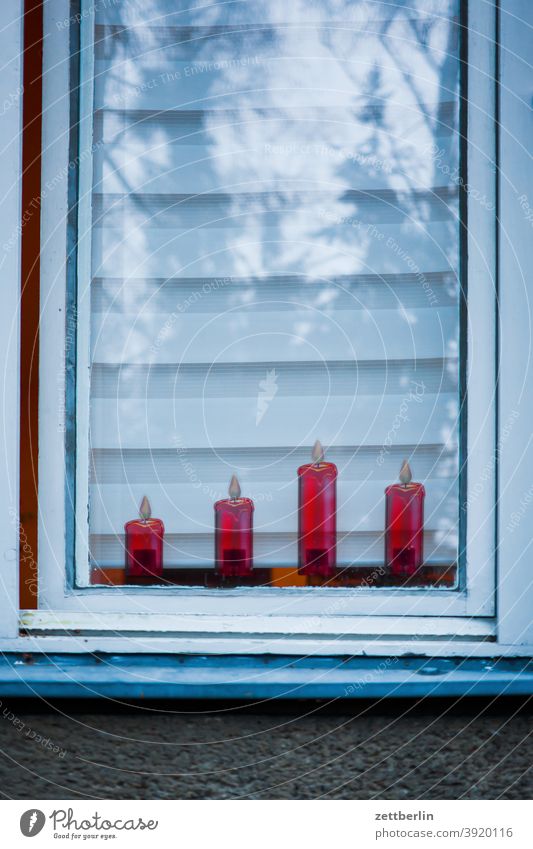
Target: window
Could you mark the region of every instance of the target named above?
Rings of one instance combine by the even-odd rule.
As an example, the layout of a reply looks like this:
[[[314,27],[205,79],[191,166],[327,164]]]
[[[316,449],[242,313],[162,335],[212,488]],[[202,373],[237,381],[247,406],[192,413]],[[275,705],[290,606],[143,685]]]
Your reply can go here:
[[[95,41],[82,48],[81,184],[78,319],[82,332],[78,352],[78,474],[91,454],[88,505],[91,582],[124,581],[124,527],[146,494],[166,529],[162,583],[233,586],[235,581],[221,580],[213,564],[213,501],[224,497],[233,472],[255,504],[254,571],[237,583],[350,585],[411,584],[456,586],[459,527],[460,353],[459,193],[459,9],[456,0],[433,4],[301,3],[289,11],[283,6],[242,1],[192,9],[159,0],[153,3],[99,4],[82,24]],[[311,445],[319,436],[338,469],[337,570],[298,572],[297,468],[310,459]],[[385,486],[396,481],[404,456],[427,489],[423,567],[415,572],[383,568]],[[77,579],[86,583],[85,474],[80,471]],[[86,450],[82,430],[88,403],[91,433]],[[89,400],[83,394],[90,366]]]
[[[505,691],[509,684],[521,693],[530,687],[514,663],[503,667],[492,658],[533,655],[530,560],[531,532],[528,519],[531,502],[531,411],[533,403],[533,384],[529,379],[532,288],[525,269],[531,266],[531,157],[529,152],[531,71],[527,61],[530,49],[528,25],[531,21],[531,4],[518,0],[503,0],[498,4],[459,4],[459,90],[455,110],[459,112],[459,140],[456,152],[461,168],[459,176],[446,175],[457,190],[458,200],[449,197],[444,208],[460,218],[456,232],[450,228],[449,250],[456,249],[450,281],[460,281],[461,301],[452,307],[458,344],[456,374],[448,384],[450,400],[461,407],[457,448],[451,440],[460,479],[458,494],[444,501],[450,508],[450,534],[458,524],[458,567],[449,586],[428,581],[391,586],[350,582],[340,575],[352,566],[341,566],[334,578],[323,583],[306,575],[305,583],[293,564],[288,563],[284,586],[278,578],[265,587],[237,581],[222,590],[215,580],[186,584],[182,573],[155,585],[118,584],[123,565],[116,559],[97,561],[108,583],[90,583],[89,548],[95,554],[89,532],[94,494],[89,492],[89,472],[94,475],[94,464],[89,462],[89,415],[94,398],[105,400],[103,386],[115,387],[107,400],[140,402],[147,410],[152,392],[165,386],[164,380],[153,384],[154,362],[131,362],[125,357],[113,364],[120,367],[102,383],[102,371],[91,367],[92,289],[97,290],[92,279],[91,252],[95,240],[104,235],[106,214],[93,198],[93,174],[95,187],[104,149],[93,136],[95,40],[93,5],[79,6],[66,0],[49,0],[44,6],[44,36],[42,134],[42,191],[30,188],[21,160],[21,132],[37,137],[32,120],[21,121],[22,99],[27,106],[20,51],[22,21],[18,2],[6,0],[2,6],[3,24],[0,40],[6,71],[0,79],[0,98],[6,142],[0,172],[2,203],[0,210],[5,235],[2,251],[2,265],[6,284],[0,316],[3,374],[2,464],[4,485],[0,499],[0,539],[2,543],[2,565],[0,585],[0,647],[6,654],[6,669],[0,676],[12,692],[19,692],[23,679],[32,689],[52,680],[52,693],[58,695],[57,682],[79,682],[75,688],[65,691],[78,695],[99,680],[104,692],[122,693],[129,690],[129,682],[134,679],[138,690],[139,673],[142,668],[142,693],[156,692],[145,688],[145,670],[150,666],[158,666],[152,681],[165,696],[170,691],[167,685],[174,679],[174,693],[190,695],[190,683],[197,685],[201,668],[203,681],[215,682],[206,689],[221,695],[220,682],[232,680],[238,687],[235,693],[273,693],[256,687],[267,679],[286,694],[286,681],[294,682],[298,692],[315,696],[359,692],[347,684],[358,669],[384,670],[379,655],[403,660],[388,667],[392,672],[376,676],[371,688],[372,695],[388,692],[434,692],[435,683],[443,686],[439,692],[487,692]],[[28,554],[23,481],[22,516],[18,516],[18,467],[17,432],[20,389],[20,334],[18,329],[20,313],[19,303],[21,231],[27,241],[30,226],[35,226],[38,208],[42,211],[40,250],[41,272],[39,346],[39,543],[38,551],[39,591],[37,610],[20,610],[17,585],[23,582],[28,557],[34,558],[35,550]],[[450,20],[454,10],[450,4],[375,4],[366,24],[389,21],[388,31],[393,32],[392,20],[399,22],[407,6],[414,11],[409,24],[412,39],[421,46],[428,43],[431,14]],[[331,157],[321,156],[322,148],[304,137],[290,142],[281,137],[265,159],[276,167],[286,152],[294,167],[307,168],[309,160],[331,169]],[[114,666],[110,654],[212,654],[207,677],[202,659],[189,658],[185,665],[189,671],[182,677],[183,665],[171,659],[159,667],[157,659],[119,659]],[[99,2],[99,15],[105,6],[110,15],[107,25],[117,24],[119,45],[124,22],[132,29],[128,15],[141,16],[139,4],[117,2]],[[327,456],[339,465],[339,503],[342,503],[341,483],[350,485],[360,480],[347,478],[338,444],[327,432],[309,435],[306,452],[317,434],[327,446]],[[199,305],[240,294],[237,286],[232,282],[202,294],[201,302],[195,296],[187,307],[187,317],[200,315]],[[345,141],[335,139],[350,174],[372,173],[376,178],[384,179],[374,160],[350,159],[345,152]],[[130,386],[123,373],[140,366],[144,393],[123,398],[117,389]],[[303,294],[336,291],[329,276],[313,274],[309,282],[301,280]],[[157,466],[155,449],[148,440],[138,450],[148,452],[152,467],[161,477],[162,490],[171,485],[164,475],[173,475],[175,470],[161,462]],[[264,213],[255,206],[237,219],[244,225],[233,236],[256,224],[260,235],[265,228]],[[278,376],[278,389],[260,422],[266,427],[278,401],[288,404],[292,397]],[[311,228],[306,207],[288,206],[291,227]],[[20,656],[9,652],[52,652],[53,663],[24,664]],[[410,456],[416,477],[425,483],[428,494],[434,482],[421,465],[418,447]],[[432,665],[432,673],[441,670],[441,677],[417,676],[427,657],[447,656],[455,659]],[[289,362],[295,369],[308,360],[282,358],[282,347],[276,348],[277,374],[286,376]],[[327,221],[338,243],[348,225],[356,245],[357,229],[344,221]],[[251,23],[259,22],[262,35],[270,23],[275,30],[295,22],[292,18],[266,21],[257,13]],[[237,440],[225,446],[224,460],[235,465],[237,451],[243,453],[247,446]],[[391,372],[379,398],[389,400],[403,372]],[[287,211],[280,201],[299,199],[296,191],[280,194],[268,220]],[[244,471],[240,471],[244,491],[257,496],[256,528],[259,532],[260,508],[264,508]],[[148,310],[141,299],[138,317],[144,317],[146,334],[152,333],[155,310]],[[294,485],[296,465],[307,457],[294,451],[295,464],[284,459],[296,501],[297,495]],[[210,397],[216,398],[213,387],[226,389],[227,371],[209,377]],[[120,485],[141,486],[134,497],[144,494],[148,479],[135,481],[131,467]],[[232,656],[227,663],[219,655],[282,655],[274,663]],[[222,490],[229,475],[221,472],[221,465],[211,464],[209,473]],[[118,327],[133,320],[122,297],[121,312],[114,309]],[[35,80],[40,76],[38,45],[27,30],[25,41],[34,48]],[[108,662],[83,657],[78,664],[72,654],[104,651]],[[317,234],[303,260],[328,246]],[[380,225],[402,228],[400,191],[397,187],[397,219]],[[370,655],[351,665],[338,664],[337,656]],[[136,155],[145,166],[154,149],[146,144]],[[284,656],[321,655],[311,661],[287,663]],[[120,547],[120,524],[126,517],[125,511],[110,528]],[[299,89],[293,84],[283,106],[288,112]],[[239,398],[246,398],[251,379],[239,381]],[[154,302],[160,304],[165,285],[177,275],[167,274]],[[133,229],[137,217],[143,220],[146,208],[130,210]],[[360,16],[367,4],[350,3],[349,12]],[[369,315],[386,312],[378,305],[364,303]],[[295,124],[287,119],[279,132],[288,137]],[[212,69],[213,74],[228,73],[232,66],[229,62]],[[363,387],[368,395],[374,379],[365,371]],[[370,110],[367,125],[377,131],[375,110]],[[100,209],[100,227],[92,227],[93,209]],[[204,87],[211,71],[203,66],[199,76]],[[460,659],[477,657],[476,672]],[[316,31],[318,21],[309,16],[305,29]],[[99,472],[118,476],[111,465],[102,465]],[[178,386],[195,386],[191,372]],[[383,274],[386,284],[380,291],[395,292],[391,282]],[[295,430],[297,414],[289,418],[288,433]],[[347,377],[337,374],[333,386],[339,388]],[[403,345],[395,323],[393,344]],[[429,209],[423,223],[429,228],[434,224]],[[214,194],[202,189],[190,192],[194,197]],[[163,509],[150,489],[154,511]],[[100,315],[112,315],[110,298]],[[25,201],[21,208],[20,183],[25,183]],[[416,214],[426,207],[410,199]],[[368,297],[369,288],[361,282],[359,294]],[[237,73],[250,71],[246,64],[233,67]],[[222,144],[217,123],[213,144]],[[378,184],[372,185],[372,203],[378,197]],[[319,15],[326,6],[317,3],[312,14]],[[363,369],[356,358],[358,378],[363,382]],[[250,358],[241,364],[250,371],[255,361]],[[227,220],[236,220],[233,208],[227,208]],[[358,451],[357,468],[360,472],[364,452]],[[212,565],[195,571],[215,574]],[[197,220],[192,230],[206,236]],[[140,96],[136,78],[130,93]],[[305,156],[295,157],[298,146],[304,146]],[[291,377],[301,393],[305,383]],[[22,452],[29,450],[22,429]],[[165,552],[167,567],[179,569],[169,558]],[[213,336],[209,344],[218,345],[222,336]],[[76,547],[73,540],[76,528],[81,536]],[[289,302],[285,311],[284,321],[295,303]],[[418,656],[411,667],[405,655]],[[26,147],[24,162],[34,161]],[[107,500],[110,517],[116,504]],[[27,267],[33,262],[25,251],[24,260]],[[70,654],[68,663],[55,652]],[[419,290],[404,284],[402,292]],[[259,281],[250,281],[250,291],[254,291]],[[236,422],[235,432],[242,432],[242,422]],[[322,403],[326,411],[330,403],[324,395]],[[137,56],[134,63],[142,70],[142,60]],[[387,256],[386,245],[376,261]],[[153,236],[152,225],[141,228]],[[246,163],[243,156],[239,160],[244,174]],[[247,673],[236,675],[235,669],[248,669]],[[317,382],[316,397],[324,386]],[[264,69],[273,64],[264,57]],[[387,65],[381,58],[375,68]],[[274,671],[268,679],[266,665]],[[386,483],[397,473],[396,465]],[[197,21],[189,26],[208,26]],[[417,350],[417,369],[422,358]],[[119,408],[113,410],[115,425]],[[117,562],[116,573],[108,571]],[[32,99],[38,89],[31,86]],[[327,315],[328,304],[320,306]],[[285,446],[295,448],[298,440]],[[359,398],[359,384],[353,397]],[[479,677],[479,663],[485,671]],[[236,341],[230,333],[229,345]],[[132,509],[138,505],[132,496]],[[420,24],[420,9],[425,22]],[[124,420],[125,433],[131,436]],[[242,310],[240,300],[234,306]],[[79,558],[75,565],[75,547]],[[324,104],[312,103],[313,109]],[[439,159],[441,147],[434,154]],[[388,446],[391,454],[396,444]]]
[[[163,2],[83,4],[77,17],[60,0],[47,11],[45,62],[44,177],[55,212],[43,221],[43,340],[41,350],[41,470],[40,616],[67,610],[79,629],[83,610],[105,630],[119,622],[126,631],[227,630],[282,634],[380,635],[386,632],[412,639],[419,633],[484,638],[493,634],[494,594],[495,301],[494,296],[494,15],[481,13],[466,37],[464,5],[458,2],[267,5],[252,2],[183,7]],[[309,461],[316,437],[337,467],[337,569],[326,576],[298,570],[298,466]],[[394,574],[384,566],[385,487],[395,482],[405,457],[426,489],[423,567],[414,575]],[[254,503],[254,575],[229,581],[214,568],[213,502],[223,496],[233,473]],[[164,574],[150,586],[124,574],[124,523],[134,519],[145,494],[165,527]],[[481,106],[465,106],[466,85]]]

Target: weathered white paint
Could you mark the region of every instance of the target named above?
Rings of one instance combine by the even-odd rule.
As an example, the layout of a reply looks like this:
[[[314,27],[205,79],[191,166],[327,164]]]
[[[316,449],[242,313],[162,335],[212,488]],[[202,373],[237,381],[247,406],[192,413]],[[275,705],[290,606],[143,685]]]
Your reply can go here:
[[[0,478],[2,482],[0,512],[0,637],[15,637],[18,631],[19,519],[19,430],[20,308],[21,277],[20,258],[21,236],[21,190],[22,168],[21,140],[22,116],[22,26],[23,0],[6,0],[2,5],[2,25],[0,29],[0,50],[1,62],[0,85],[0,101],[2,105],[0,153],[2,165],[0,172],[0,228],[3,235],[0,256],[0,271],[2,282],[2,309],[0,313],[0,382],[2,398],[0,445]]]
[[[59,652],[74,654],[89,652],[102,652],[110,654],[156,654],[161,653],[184,654],[275,654],[297,656],[355,656],[360,655],[390,657],[409,655],[436,657],[529,657],[533,655],[533,644],[505,645],[483,640],[478,641],[455,639],[451,640],[407,639],[388,640],[313,636],[292,638],[272,637],[265,639],[262,635],[236,637],[231,635],[198,634],[175,637],[147,635],[84,636],[70,633],[66,636],[35,636],[30,628],[28,635],[9,641],[0,639],[0,650],[44,653],[49,655]]]
[[[416,630],[416,637],[448,639],[460,636],[481,639],[495,635],[493,619],[444,617],[437,619],[426,617],[415,620],[405,617],[369,617],[327,615],[307,616],[292,616],[276,615],[259,617],[246,615],[221,617],[205,615],[180,615],[143,613],[111,614],[104,612],[88,612],[32,611],[23,612],[21,619],[21,627],[43,632],[54,630],[128,634],[138,632],[153,633],[156,628],[167,635],[200,632],[218,634],[271,634],[288,636],[305,634],[315,636],[331,635],[365,637],[371,636],[383,639],[393,639],[399,636],[412,637]]]

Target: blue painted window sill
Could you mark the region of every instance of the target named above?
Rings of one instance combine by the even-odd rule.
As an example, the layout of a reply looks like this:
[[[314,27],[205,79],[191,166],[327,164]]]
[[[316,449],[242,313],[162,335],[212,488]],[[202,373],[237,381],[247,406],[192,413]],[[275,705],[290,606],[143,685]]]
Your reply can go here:
[[[306,658],[258,656],[132,655],[91,655],[61,654],[51,655],[7,653],[0,660],[0,695],[14,697],[79,698],[107,697],[137,699],[157,698],[198,699],[210,698],[250,700],[276,698],[296,699],[309,698],[337,699],[342,698],[422,697],[429,696],[451,697],[466,696],[525,695],[533,693],[533,661],[525,659],[430,659],[422,657]]]

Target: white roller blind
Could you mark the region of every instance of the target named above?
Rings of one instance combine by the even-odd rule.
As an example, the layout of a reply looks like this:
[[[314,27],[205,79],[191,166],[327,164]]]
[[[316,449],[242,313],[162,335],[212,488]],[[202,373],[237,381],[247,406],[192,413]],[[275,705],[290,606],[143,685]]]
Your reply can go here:
[[[457,0],[397,2],[279,1],[248,0],[207,5],[156,0],[129,1],[95,5],[91,308],[90,545],[93,566],[123,566],[123,524],[135,516],[144,493],[166,526],[165,566],[204,569],[213,566],[213,501],[224,496],[231,473],[238,473],[244,494],[255,499],[255,565],[292,567],[297,561],[297,466],[309,459],[310,445],[319,437],[339,469],[338,499],[339,565],[354,567],[383,562],[384,487],[396,480],[402,459],[409,456],[414,476],[426,485],[425,562],[445,567],[456,562],[458,541],[459,285],[458,275],[459,33]]]

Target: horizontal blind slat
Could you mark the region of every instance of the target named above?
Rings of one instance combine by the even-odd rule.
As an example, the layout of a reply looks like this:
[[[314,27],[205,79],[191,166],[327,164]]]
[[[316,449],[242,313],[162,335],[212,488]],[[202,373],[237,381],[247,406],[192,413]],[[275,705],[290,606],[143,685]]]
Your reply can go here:
[[[383,161],[400,156],[403,143],[414,145],[417,139],[422,151],[437,140],[445,144],[447,137],[455,135],[458,129],[457,101],[445,100],[427,104],[423,110],[419,107],[388,106],[388,127],[383,126],[383,100],[369,101],[368,96],[361,104],[360,114],[338,108],[288,107],[224,109],[206,108],[134,109],[109,107],[95,111],[94,140],[98,147],[105,143],[120,143],[124,141],[150,149],[154,145],[175,144],[213,146],[213,136],[218,133],[227,136],[224,147],[247,146],[289,144],[304,145],[318,142],[336,147],[340,143],[356,153],[372,134],[380,142],[377,156]],[[384,157],[378,155],[385,144]]]
[[[302,303],[319,308],[378,310],[415,307],[424,309],[436,306],[457,306],[458,300],[457,278],[453,271],[428,271],[423,268],[417,273],[341,275],[319,278],[300,274],[247,277],[168,278],[95,278],[92,282],[91,308],[94,313],[106,313],[110,312],[139,314],[145,312],[171,314],[175,311],[200,312],[220,312],[239,305],[246,306],[252,298],[276,302],[276,309],[289,310]]]
[[[419,387],[420,391],[435,393],[456,391],[458,364],[455,358],[442,359],[395,361],[335,361],[290,363],[281,361],[266,363],[232,363],[159,365],[93,364],[91,378],[91,394],[93,398],[172,398],[227,397],[229,387],[238,383],[240,397],[252,397],[257,399],[261,392],[260,382],[267,380],[267,385],[262,391],[277,397],[288,395],[320,395],[324,397],[359,393],[365,395],[408,395]]]
[[[287,134],[273,142],[260,138],[251,142],[237,134],[219,150],[207,142],[194,138],[179,141],[167,136],[160,130],[152,132],[142,124],[120,133],[115,139],[105,142],[100,141],[94,152],[94,172],[95,188],[103,194],[127,192],[143,193],[216,192],[224,186],[240,184],[244,169],[249,176],[248,181],[257,180],[263,190],[275,190],[289,181],[300,180],[313,184],[318,178],[323,186],[335,185],[345,189],[360,185],[363,180],[367,189],[378,190],[393,184],[398,190],[405,189],[412,180],[420,190],[450,185],[450,173],[457,165],[454,138],[448,134],[434,135],[425,128],[425,122],[420,118],[419,125],[408,132],[402,127],[401,139],[403,154],[400,160],[386,153],[395,142],[394,131],[375,130],[382,135],[385,148],[383,154],[364,153],[369,132],[368,122],[352,127],[350,136],[343,144],[336,126],[327,131],[324,124],[317,123],[318,136],[309,142],[291,141]],[[414,170],[410,164],[416,151],[435,144],[450,170],[435,167],[433,160],[422,160]],[[160,165],[163,159],[168,164],[163,172]],[[138,166],[142,155],[143,167]]]
[[[137,19],[134,25],[101,23],[95,25],[95,53],[98,61],[117,55],[141,58],[149,52],[156,51],[156,63],[161,64],[160,50],[165,57],[180,58],[181,51],[188,50],[197,54],[205,50],[216,51],[223,47],[226,53],[232,54],[244,46],[251,44],[269,51],[273,49],[278,50],[300,45],[308,50],[316,45],[317,40],[326,41],[342,59],[349,58],[343,51],[344,46],[350,48],[354,38],[362,40],[367,51],[375,37],[382,40],[383,28],[390,29],[394,23],[399,25],[395,33],[397,38],[405,37],[412,41],[412,31],[424,25],[424,15],[405,8],[403,16],[371,15],[361,16],[358,22],[354,21],[347,6],[343,11],[347,13],[339,20],[334,18],[334,8],[330,5],[327,18],[320,20],[308,19],[291,22],[289,14],[277,23],[271,20],[235,21],[224,24],[220,23],[191,25],[186,24],[176,25],[166,16],[162,19],[144,21]],[[443,16],[432,20],[433,36],[445,36],[450,22]],[[322,0],[324,9],[328,4]]]
[[[384,91],[389,86],[391,77],[398,81],[397,65],[377,43],[369,44],[360,36],[343,50],[349,55],[342,56],[317,44],[311,46],[315,56],[305,55],[305,79],[294,69],[295,62],[302,61],[305,45],[290,44],[273,47],[271,53],[261,45],[256,45],[236,59],[218,53],[228,46],[217,39],[178,45],[173,50],[179,57],[170,62],[165,51],[149,46],[135,58],[124,55],[109,61],[95,61],[95,108],[100,109],[110,104],[126,109],[229,108],[240,102],[248,108],[264,107],[266,102],[272,108],[284,106],[288,94],[294,107],[309,106],[348,109],[354,106],[354,87],[358,84],[364,89],[369,69],[379,61]],[[459,63],[457,59],[438,71],[429,63],[420,69],[417,79],[418,91],[414,91],[408,80],[396,86],[385,106],[385,111],[401,104],[415,112],[423,104],[431,104],[449,99],[457,86]],[[126,89],[121,78],[123,74],[136,81]],[[349,50],[358,51],[356,56],[350,55]],[[166,64],[160,65],[161,57]]]
[[[153,514],[164,521],[166,533],[200,534],[212,532],[214,524],[213,502],[227,495],[227,483],[202,481],[197,488],[195,480],[193,484],[152,484],[150,488]],[[373,478],[355,483],[340,479],[338,483],[338,532],[367,531],[383,534],[385,502],[384,490],[389,481],[376,479],[377,469]],[[298,485],[294,471],[290,479],[267,484],[243,477],[243,492],[255,500],[254,529],[258,533],[296,532],[297,523]],[[144,493],[143,485],[106,485],[91,485],[91,501],[93,512],[92,532],[106,534],[123,531],[124,524],[135,515]],[[453,501],[457,496],[457,485],[453,479],[434,479],[427,491],[425,509],[425,529],[445,535],[451,533],[456,524]]]
[[[289,211],[296,215],[303,212],[318,229],[332,223],[338,226],[348,226],[365,234],[372,224],[404,223],[438,221],[452,221],[456,213],[458,190],[455,186],[434,187],[428,190],[396,191],[390,189],[368,190],[354,190],[326,184],[322,190],[308,191],[295,180],[290,187],[278,188],[272,191],[263,191],[261,181],[251,185],[237,184],[236,190],[192,195],[184,194],[169,195],[152,193],[104,195],[93,193],[93,227],[117,227],[126,222],[131,227],[162,229],[233,228],[240,225],[239,219],[244,218],[243,227],[251,217],[255,227],[260,226],[267,231],[285,226]],[[315,175],[315,183],[319,188],[320,180]]]
[[[191,0],[186,4],[177,7],[175,0],[158,0],[149,4],[144,0],[127,0],[127,3],[106,2],[97,6],[97,23],[120,26],[166,26],[188,27],[209,26],[278,25],[295,24],[300,26],[310,22],[330,25],[334,23],[344,26],[350,24],[361,26],[370,21],[382,20],[387,23],[398,16],[410,20],[414,18],[431,24],[454,15],[456,4],[450,0],[376,0],[340,5],[330,0],[307,0],[305,4],[265,3],[261,0],[248,0],[247,4],[239,0],[228,0],[214,8],[201,0]]]
[[[435,358],[456,354],[449,340],[454,337],[457,324],[457,311],[451,307],[436,307],[430,310],[335,311],[328,312],[318,309],[275,311],[275,305],[266,302],[221,313],[174,313],[157,318],[150,314],[128,315],[93,313],[93,360],[97,362],[127,363],[234,362],[265,362],[275,350],[276,358],[290,361],[369,360],[389,360],[411,358]]]
[[[226,487],[229,473],[236,472],[245,481],[277,483],[293,479],[297,468],[309,460],[311,446],[240,447],[190,448],[178,444],[169,449],[92,449],[91,482],[97,485],[108,484],[197,484],[197,480],[191,482],[191,468],[200,481],[207,481],[217,489]],[[378,471],[384,481],[394,480],[403,460],[408,456],[416,469],[419,479],[429,481],[437,478],[454,479],[457,475],[457,443],[450,439],[447,443],[410,444],[402,441],[400,432],[390,445],[365,445],[327,446],[327,457],[336,464],[344,481],[361,481],[375,476]]]

